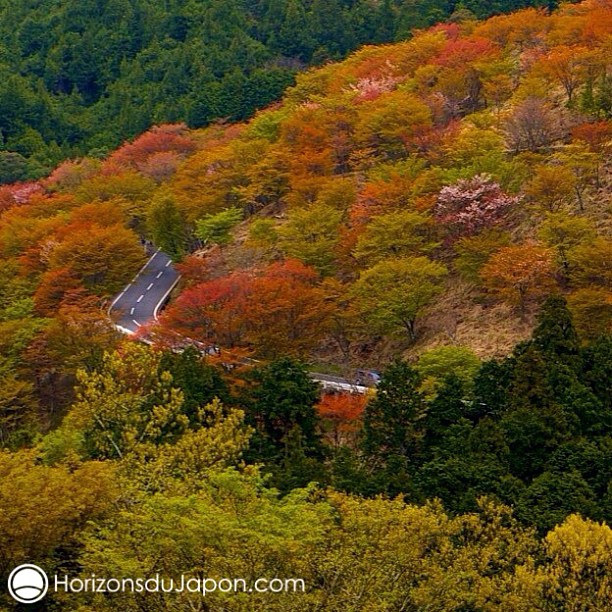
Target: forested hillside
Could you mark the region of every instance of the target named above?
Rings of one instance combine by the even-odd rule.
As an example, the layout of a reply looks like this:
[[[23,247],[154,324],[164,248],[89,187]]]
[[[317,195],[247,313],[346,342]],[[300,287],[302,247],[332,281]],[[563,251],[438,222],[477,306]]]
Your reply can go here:
[[[365,43],[379,43],[407,38],[413,28],[427,26],[456,12],[482,17],[527,6],[550,6],[546,0],[502,0],[497,2],[469,1],[459,4],[449,0],[419,0],[410,3],[394,0],[193,0],[4,0],[0,1],[0,184],[43,175],[61,160],[76,155],[101,155],[156,123],[185,122],[197,128],[219,118],[243,119],[280,96],[302,67],[340,58]]]
[[[105,157],[86,156],[61,163],[45,178],[0,187],[0,578],[17,564],[31,562],[74,577],[196,574],[216,578],[303,578],[306,593],[172,594],[49,595],[50,610],[400,611],[607,612],[612,596],[612,280],[611,272],[612,8],[607,1],[589,0],[551,12],[532,8],[478,22],[464,12],[395,44],[366,46],[342,61],[302,72],[281,99],[247,121],[191,129],[184,123],[162,123],[127,141]],[[146,260],[146,239],[170,253],[183,277],[159,321],[141,328],[151,345],[121,336],[109,321],[108,306]],[[381,381],[366,394],[324,393],[308,374],[315,368],[353,378],[376,369]],[[2,591],[0,607],[12,605]]]

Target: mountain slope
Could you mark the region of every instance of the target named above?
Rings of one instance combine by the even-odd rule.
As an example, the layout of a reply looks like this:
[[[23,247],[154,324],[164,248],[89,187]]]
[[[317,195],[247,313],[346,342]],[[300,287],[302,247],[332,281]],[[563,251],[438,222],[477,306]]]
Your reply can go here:
[[[156,123],[183,121],[197,127],[217,118],[243,119],[280,96],[302,67],[342,57],[364,43],[389,41],[409,36],[411,28],[427,26],[454,13],[456,3],[445,0],[420,0],[414,3],[365,0],[171,0],[160,2],[154,0],[5,0],[0,3],[0,150],[0,183],[41,176],[61,160],[76,155],[101,155]],[[547,6],[543,0],[504,0],[493,4],[478,0],[465,5],[478,16],[512,10],[528,5]]]
[[[566,294],[583,338],[593,338],[610,328],[609,166],[610,6],[592,1],[565,7],[550,16],[532,9],[478,23],[470,20],[436,26],[396,45],[366,47],[345,61],[301,74],[282,102],[242,124],[217,124],[202,130],[190,130],[183,125],[162,125],[127,143],[103,161],[92,159],[64,163],[45,181],[7,187],[1,193],[0,245],[2,257],[27,280],[8,275],[6,293],[22,296],[24,309],[12,316],[51,315],[79,292],[98,299],[118,291],[142,263],[137,234],[151,239],[182,262],[183,290],[162,321],[166,330],[265,357],[286,353],[342,364],[378,364],[398,354],[413,354],[443,344],[465,345],[480,356],[502,355],[529,333],[540,302],[552,292]]]

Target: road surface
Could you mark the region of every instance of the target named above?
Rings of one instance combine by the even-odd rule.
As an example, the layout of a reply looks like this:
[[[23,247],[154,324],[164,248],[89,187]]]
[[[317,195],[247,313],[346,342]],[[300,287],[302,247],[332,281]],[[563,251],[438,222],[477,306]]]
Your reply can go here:
[[[168,298],[172,290],[176,285],[180,277],[179,273],[174,268],[170,257],[158,249],[134,278],[114,300],[110,307],[109,312],[117,328],[124,333],[131,334],[136,333],[140,327],[155,320],[161,307]]]
[[[170,257],[158,249],[133,279],[114,300],[109,308],[108,312],[118,330],[126,334],[134,334],[142,327],[156,320],[159,311],[180,279],[179,273],[175,270]],[[323,389],[332,389],[364,394],[370,388],[340,377],[316,373],[310,373],[311,378],[320,383]]]

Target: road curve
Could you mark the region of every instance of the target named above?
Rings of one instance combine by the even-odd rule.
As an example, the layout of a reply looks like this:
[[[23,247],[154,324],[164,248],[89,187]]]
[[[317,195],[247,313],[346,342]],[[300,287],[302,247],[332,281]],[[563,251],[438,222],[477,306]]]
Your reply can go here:
[[[123,333],[131,335],[136,333],[141,327],[156,320],[159,311],[180,279],[180,275],[175,269],[169,256],[158,249],[154,253],[132,280],[113,301],[108,309],[108,313],[117,329]],[[320,383],[323,389],[332,389],[363,394],[368,392],[370,388],[350,381],[344,378],[316,373],[310,373],[311,378]]]
[[[113,301],[108,311],[117,329],[128,334],[135,334],[140,327],[155,320],[161,308],[178,282],[180,275],[173,266],[171,258],[158,248],[133,279]]]

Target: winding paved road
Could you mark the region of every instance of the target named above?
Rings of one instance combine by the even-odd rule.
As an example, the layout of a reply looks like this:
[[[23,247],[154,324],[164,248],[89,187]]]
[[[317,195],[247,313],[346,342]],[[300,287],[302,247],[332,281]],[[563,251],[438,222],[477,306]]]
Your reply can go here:
[[[113,301],[110,306],[108,312],[117,329],[123,333],[133,335],[143,326],[156,320],[159,311],[180,279],[180,275],[175,269],[169,256],[158,249],[154,253],[133,279]],[[370,387],[357,384],[346,379],[339,377],[316,373],[310,373],[311,378],[320,383],[324,389],[333,389],[358,393],[366,393]]]
[[[156,319],[159,310],[167,299],[179,280],[180,276],[173,266],[170,257],[158,249],[153,254],[148,261],[134,278],[114,300],[109,308],[109,312],[117,328],[124,333],[131,334],[136,333],[140,327]]]

